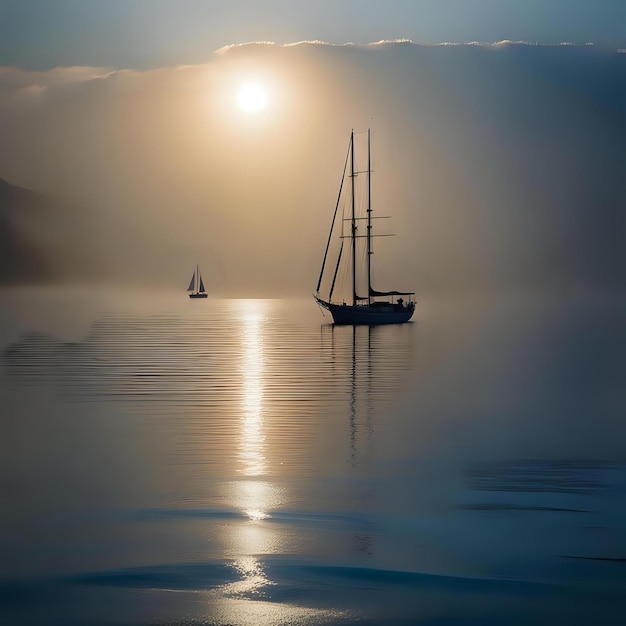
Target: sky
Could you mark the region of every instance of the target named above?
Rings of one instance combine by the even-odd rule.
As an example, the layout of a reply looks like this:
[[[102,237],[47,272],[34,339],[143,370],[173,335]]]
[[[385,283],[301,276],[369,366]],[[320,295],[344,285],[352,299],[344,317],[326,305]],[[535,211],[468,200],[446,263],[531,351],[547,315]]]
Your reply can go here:
[[[351,129],[372,128],[375,210],[393,215],[388,228],[399,236],[376,244],[375,253],[397,271],[395,278],[379,270],[377,289],[441,290],[595,288],[619,290],[626,286],[626,254],[619,235],[625,231],[626,60],[621,1],[475,0],[286,3],[282,2],[0,1],[0,179],[53,197],[62,208],[37,224],[21,225],[33,244],[48,250],[49,263],[61,277],[124,279],[185,287],[197,262],[208,284],[231,295],[309,295],[315,286]],[[258,111],[238,105],[239,89],[252,83],[260,85],[267,100]]]
[[[46,70],[56,66],[83,65],[143,69],[181,64],[205,62],[215,50],[228,45],[253,41],[270,41],[283,44],[307,40],[320,40],[331,43],[368,43],[385,39],[409,39],[417,43],[523,41],[547,44],[566,42],[581,44],[590,42],[613,48],[626,47],[626,5],[622,0],[318,0],[314,3],[297,0],[106,0],[0,0],[0,65],[9,65],[31,70]]]

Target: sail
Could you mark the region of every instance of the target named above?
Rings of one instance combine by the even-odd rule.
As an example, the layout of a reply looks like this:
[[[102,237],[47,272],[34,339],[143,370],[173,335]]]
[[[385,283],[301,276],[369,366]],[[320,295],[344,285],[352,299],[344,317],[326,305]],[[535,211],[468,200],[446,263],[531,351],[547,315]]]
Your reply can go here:
[[[200,292],[204,292],[205,291],[205,287],[201,276],[199,276],[199,290]]]
[[[402,295],[414,295],[415,292],[408,292],[392,290],[393,291],[377,291],[370,287],[369,292],[371,297],[379,296]]]
[[[191,280],[187,289],[187,291],[193,291],[195,287],[195,272],[192,276]]]

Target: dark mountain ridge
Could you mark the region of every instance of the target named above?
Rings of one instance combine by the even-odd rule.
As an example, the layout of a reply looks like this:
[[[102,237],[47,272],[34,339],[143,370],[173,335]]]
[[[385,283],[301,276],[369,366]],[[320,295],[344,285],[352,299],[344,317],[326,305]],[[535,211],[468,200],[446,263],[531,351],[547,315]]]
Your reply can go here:
[[[80,278],[83,269],[92,267],[89,239],[76,216],[81,213],[80,208],[74,204],[22,187],[13,185],[0,177],[0,284],[4,285],[58,282]]]
[[[20,282],[38,282],[49,278],[49,268],[43,253],[39,248],[29,226],[46,211],[46,200],[44,196],[25,188],[15,186],[0,178],[0,284],[10,284]]]

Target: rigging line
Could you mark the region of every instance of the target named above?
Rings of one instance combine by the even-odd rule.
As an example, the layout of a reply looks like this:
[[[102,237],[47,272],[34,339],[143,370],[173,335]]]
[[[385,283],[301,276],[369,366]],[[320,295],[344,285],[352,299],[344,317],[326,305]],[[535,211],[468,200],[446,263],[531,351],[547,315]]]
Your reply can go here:
[[[335,211],[333,215],[330,232],[325,251],[322,265],[318,281],[316,292],[319,292],[323,275],[328,252],[332,237],[335,221],[337,214],[340,202],[348,161],[350,150],[347,151],[345,162],[338,196]]]

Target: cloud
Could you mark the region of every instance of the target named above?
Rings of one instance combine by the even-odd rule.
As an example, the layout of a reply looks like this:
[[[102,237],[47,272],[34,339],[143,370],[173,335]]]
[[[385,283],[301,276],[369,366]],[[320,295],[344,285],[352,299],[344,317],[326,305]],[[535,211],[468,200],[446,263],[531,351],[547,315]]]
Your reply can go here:
[[[113,71],[109,68],[76,66],[74,67],[57,67],[46,72],[26,71],[16,67],[0,67],[0,88],[3,92],[8,89],[16,89],[34,87],[46,87],[52,85],[65,85],[73,83],[81,83],[87,81],[105,77]]]
[[[258,46],[277,46],[276,42],[268,41],[253,41],[249,42],[232,44],[227,45],[220,48],[215,51],[215,54],[224,54],[232,50],[239,48],[246,48]]]
[[[225,54],[232,50],[243,48],[265,46],[283,48],[290,48],[304,46],[315,46],[317,45],[327,47],[358,47],[362,48],[375,47],[390,43],[394,44],[403,43],[413,43],[407,39],[395,39],[393,40],[382,40],[365,44],[347,43],[335,44],[321,40],[305,40],[281,44],[271,41],[254,41],[227,45],[216,50],[215,54]]]
[[[428,44],[418,43],[406,38],[398,38],[394,39],[384,39],[377,41],[365,43],[348,42],[344,43],[332,43],[322,40],[305,40],[281,44],[273,41],[253,41],[226,45],[216,50],[215,54],[222,55],[234,50],[244,48],[264,47],[287,48],[302,46],[319,46],[335,48],[359,48],[363,49],[374,48],[390,45],[396,45],[407,44],[414,48],[433,48],[454,46],[461,47],[476,46],[486,48],[497,48],[507,46],[537,46],[542,48],[571,46],[572,47],[589,47],[595,45],[591,42],[580,44],[568,42],[561,42],[553,44],[545,44],[532,41],[514,40],[458,42],[444,42]]]

